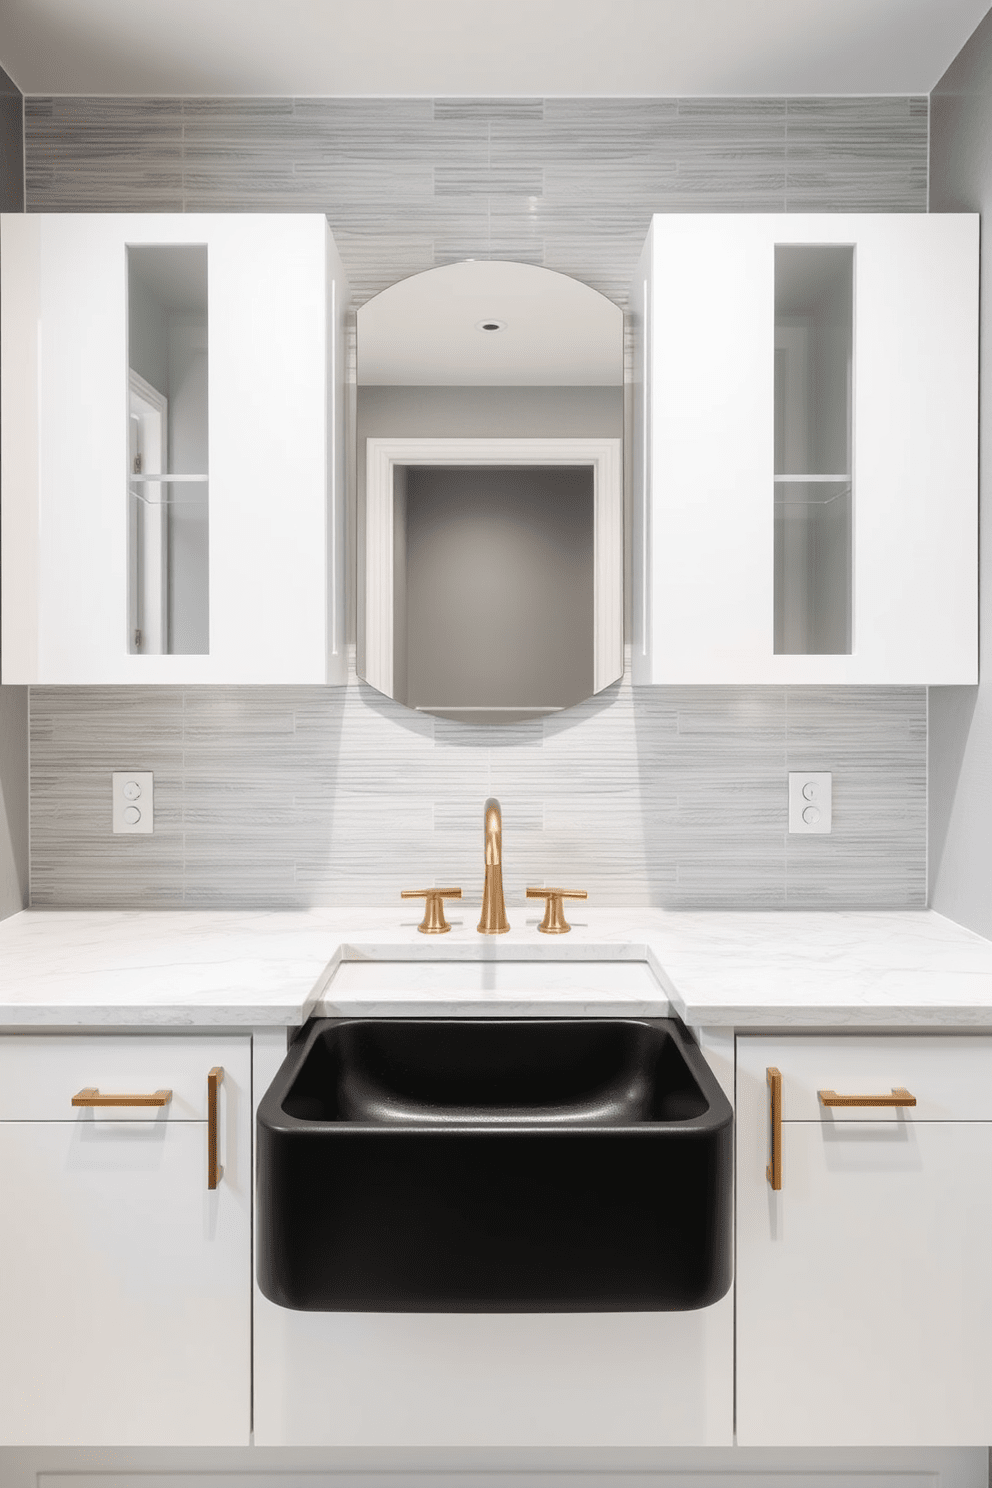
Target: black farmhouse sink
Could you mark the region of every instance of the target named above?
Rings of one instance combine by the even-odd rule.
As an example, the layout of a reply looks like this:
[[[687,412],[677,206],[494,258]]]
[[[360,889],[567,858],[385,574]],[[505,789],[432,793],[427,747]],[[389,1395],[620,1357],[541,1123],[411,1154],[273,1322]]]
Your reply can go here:
[[[333,1311],[490,1312],[685,1310],[711,1305],[728,1291],[731,1278],[732,1108],[683,1025],[672,1019],[478,1019],[330,1019],[314,1021],[294,1044],[258,1109],[258,1281],[265,1296],[287,1308]]]

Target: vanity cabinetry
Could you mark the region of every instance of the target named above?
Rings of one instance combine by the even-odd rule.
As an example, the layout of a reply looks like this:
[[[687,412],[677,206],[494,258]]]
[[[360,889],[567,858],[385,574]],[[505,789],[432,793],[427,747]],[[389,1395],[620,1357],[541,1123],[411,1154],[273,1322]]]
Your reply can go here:
[[[346,680],[343,587],[344,544],[343,323],[349,288],[323,215],[5,215],[0,222],[0,377],[2,381],[2,677],[6,683],[73,684],[166,683],[334,683]]]
[[[968,684],[977,681],[977,487],[978,217],[970,215],[729,215],[655,216],[631,290],[635,335],[635,436],[633,681],[654,684]]]
[[[622,931],[631,959],[607,961],[594,924],[576,927],[563,962],[479,957],[473,929],[454,929],[444,942],[467,959],[417,960],[417,931],[377,930],[377,915],[347,925],[318,916],[193,916],[24,914],[3,926],[5,1032],[0,1038],[0,1332],[0,1447],[32,1443],[55,1446],[229,1446],[244,1449],[230,1470],[265,1473],[249,1439],[283,1468],[296,1448],[320,1450],[320,1464],[406,1452],[515,1452],[658,1451],[720,1448],[695,1467],[754,1476],[754,1450],[779,1473],[801,1456],[821,1469],[835,1446],[859,1474],[897,1450],[919,1470],[935,1451],[985,1451],[992,1429],[987,1339],[992,1333],[992,1288],[986,1256],[992,1216],[992,1034],[748,1032],[747,1022],[833,1021],[991,1020],[992,947],[934,915],[662,916],[646,912],[647,961]],[[254,1115],[287,1056],[287,1030],[304,1022],[318,993],[342,1017],[586,1017],[625,1007],[631,1016],[662,1017],[667,1009],[658,966],[697,1032],[698,1049],[736,1110],[735,1287],[713,1305],[685,1312],[521,1313],[312,1312],[276,1305],[256,1285],[251,1238]],[[770,1067],[783,1076],[781,1189],[770,1187]],[[221,1066],[218,1187],[209,1189],[209,1070]],[[172,1092],[165,1106],[73,1106],[73,1097],[95,1089],[103,1094]],[[899,1106],[824,1105],[819,1091],[889,1098],[899,1088]],[[916,1000],[911,1010],[900,974],[875,975],[900,940]],[[757,1001],[762,977],[781,989],[783,970],[806,999]],[[673,1192],[661,1170],[647,1181],[669,1200]],[[339,953],[361,958],[326,975]],[[45,1019],[80,1031],[39,1032]],[[500,947],[527,949],[519,932]]]
[[[737,1065],[737,1440],[740,1445],[982,1445],[992,1439],[992,1406],[988,1354],[992,1315],[992,1276],[988,1263],[988,1237],[992,1229],[992,1039],[981,1036],[819,1036],[739,1037]],[[773,1137],[767,1069],[781,1072],[781,1189],[774,1192],[768,1174]],[[917,1101],[914,1106],[825,1106],[819,1092],[889,1096],[901,1086]]]
[[[248,1444],[250,1429],[251,1163],[250,1036],[92,1035],[0,1036],[0,1335],[0,1444]],[[172,1093],[165,1106],[73,1106],[71,1098],[94,1088],[102,1095]],[[209,1189],[210,1136],[208,1071],[223,1069],[217,1100],[219,1181]]]

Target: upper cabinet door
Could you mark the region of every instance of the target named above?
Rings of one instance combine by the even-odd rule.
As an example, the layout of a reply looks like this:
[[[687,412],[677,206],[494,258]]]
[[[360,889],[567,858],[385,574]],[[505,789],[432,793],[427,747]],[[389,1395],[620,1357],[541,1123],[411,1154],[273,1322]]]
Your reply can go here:
[[[634,683],[779,684],[965,684],[977,682],[978,216],[977,215],[655,216],[631,291],[635,338]]]
[[[346,680],[343,577],[344,535],[344,318],[350,291],[323,216],[72,214],[0,218],[0,378],[2,382],[2,680],[11,683],[326,683]]]

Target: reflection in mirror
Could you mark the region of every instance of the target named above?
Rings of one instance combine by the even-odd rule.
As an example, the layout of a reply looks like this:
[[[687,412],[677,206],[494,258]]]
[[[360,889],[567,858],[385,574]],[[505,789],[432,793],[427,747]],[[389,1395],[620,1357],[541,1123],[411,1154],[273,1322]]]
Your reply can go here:
[[[131,245],[127,248],[128,288],[128,625],[131,654],[208,654],[209,648],[208,531],[208,444],[207,247],[199,244]]]
[[[359,595],[359,674],[376,688],[414,708],[471,723],[509,723],[570,707],[618,679],[623,669],[622,312],[601,295],[572,279],[529,265],[470,261],[414,276],[369,301],[358,313]]]
[[[382,692],[419,709],[469,722],[508,723],[573,706],[622,674],[622,464],[620,439],[493,439],[368,438],[366,453],[364,648],[361,675]]]
[[[406,596],[394,609],[394,654],[398,660],[394,696],[410,707],[472,721],[480,714],[499,713],[506,722],[564,707],[593,693],[593,474],[591,466],[477,467],[411,466],[394,477],[397,506],[405,506],[405,521],[396,524],[395,592]]]
[[[775,378],[774,382],[775,452],[775,654],[850,654],[852,649],[852,407],[854,246],[788,244],[775,248]]]

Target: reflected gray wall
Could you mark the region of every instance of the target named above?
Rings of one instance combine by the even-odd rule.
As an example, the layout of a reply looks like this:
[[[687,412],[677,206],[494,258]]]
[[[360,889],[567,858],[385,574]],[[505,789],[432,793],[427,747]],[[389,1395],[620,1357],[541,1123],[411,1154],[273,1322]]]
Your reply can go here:
[[[148,277],[136,271],[140,262],[133,249],[128,252],[129,277],[128,282],[128,365],[165,397],[169,396],[169,328],[168,313]]]
[[[594,690],[594,506],[592,469],[579,467],[453,469],[438,467],[410,467],[406,484],[407,704],[417,707],[566,707],[585,700]]]
[[[992,683],[986,674],[978,688],[931,688],[929,698],[929,871],[931,907],[984,935],[992,937]],[[992,651],[992,465],[992,376],[992,238],[988,230],[992,205],[992,17],[987,16],[932,93],[930,206],[933,211],[981,211],[984,217],[981,256],[981,362],[980,447],[983,453],[980,483],[980,571],[982,575],[980,614],[980,653],[985,674]]]
[[[24,687],[0,686],[0,918],[4,918],[27,906],[29,889],[28,738],[28,692]],[[23,145],[23,100],[19,89],[0,67],[0,211],[22,211],[24,207]]]
[[[50,906],[395,905],[400,888],[452,880],[477,899],[481,885],[483,800],[501,798],[510,921],[523,924],[525,884],[557,881],[590,889],[590,904],[749,907],[922,906],[925,892],[926,700],[923,688],[631,688],[627,679],[574,710],[521,726],[481,730],[412,713],[355,682],[340,688],[40,688],[32,690],[32,902]],[[511,258],[574,275],[622,305],[653,211],[923,211],[927,205],[927,98],[757,99],[92,99],[43,97],[26,100],[29,210],[316,211],[327,213],[359,303],[406,274],[467,257]],[[834,832],[830,837],[786,835],[786,772],[790,769],[834,770]],[[142,767],[156,771],[156,832],[149,837],[110,834],[109,771]]]

